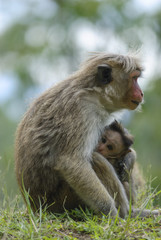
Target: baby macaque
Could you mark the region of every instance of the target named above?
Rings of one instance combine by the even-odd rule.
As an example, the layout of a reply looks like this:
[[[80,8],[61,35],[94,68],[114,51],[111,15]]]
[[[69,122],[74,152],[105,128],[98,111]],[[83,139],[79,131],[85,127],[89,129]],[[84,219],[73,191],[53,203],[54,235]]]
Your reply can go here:
[[[125,128],[115,120],[114,122],[113,122],[109,125],[105,127],[104,132],[98,145],[97,150],[101,155],[102,155],[111,163],[124,187],[128,198],[130,201],[130,195],[133,203],[134,202],[135,196],[135,190],[134,181],[132,176],[132,172],[134,165],[136,157],[136,154],[134,150],[130,148],[133,143],[133,138]]]

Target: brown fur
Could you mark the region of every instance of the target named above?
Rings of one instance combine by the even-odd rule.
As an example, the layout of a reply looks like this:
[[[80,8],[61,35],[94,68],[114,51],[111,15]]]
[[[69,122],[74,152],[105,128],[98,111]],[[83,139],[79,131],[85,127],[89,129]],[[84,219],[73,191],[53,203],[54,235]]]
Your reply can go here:
[[[118,207],[120,207],[120,216],[125,217],[129,210],[128,201],[124,189],[111,165],[98,152],[93,158],[93,152],[98,142],[99,138],[111,112],[124,108],[135,109],[142,99],[142,94],[139,88],[134,87],[132,75],[139,75],[142,69],[139,60],[132,56],[100,54],[96,54],[83,64],[81,68],[77,72],[67,79],[49,89],[36,100],[32,104],[19,125],[17,130],[15,148],[15,167],[18,184],[22,190],[22,182],[25,188],[29,193],[34,203],[31,202],[33,210],[39,209],[40,200],[43,205],[48,205],[53,204],[47,209],[53,212],[61,212],[65,209],[72,209],[80,205],[88,206],[96,211],[116,216]],[[106,80],[106,70],[98,73],[98,64],[110,65],[111,69],[111,74]],[[111,83],[105,84],[109,79]],[[94,163],[95,169],[91,168]],[[137,102],[132,102],[132,100],[137,100]],[[106,169],[103,174],[102,169]]]

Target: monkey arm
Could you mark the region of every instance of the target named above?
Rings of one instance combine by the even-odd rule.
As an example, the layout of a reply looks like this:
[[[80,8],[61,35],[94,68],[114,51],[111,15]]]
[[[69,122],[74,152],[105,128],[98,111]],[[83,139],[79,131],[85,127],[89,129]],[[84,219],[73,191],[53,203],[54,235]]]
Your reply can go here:
[[[124,166],[124,167],[120,174],[120,178],[126,192],[127,196],[130,201],[131,198],[132,202],[133,203],[134,203],[136,196],[135,184],[134,181],[132,172],[136,159],[136,152],[131,148],[129,153],[126,154],[123,160]]]
[[[94,152],[93,155],[93,168],[99,178],[109,193],[115,201],[115,204],[118,209],[120,206],[120,216],[124,218],[127,213],[128,213],[128,209],[129,209],[127,197],[124,189],[122,184],[119,179],[113,167],[103,156],[96,152]]]
[[[134,204],[136,197],[136,193],[134,184],[133,179],[131,176],[131,182],[130,183],[126,181],[122,182],[123,185],[126,193],[127,195],[128,200],[131,201],[132,204]]]
[[[131,148],[130,150],[132,150],[130,152],[125,155],[124,159],[125,171],[126,169],[129,173],[133,168],[136,160],[136,154],[135,150]]]
[[[131,175],[136,159],[136,153],[133,149],[129,149],[132,150],[126,154],[127,155],[121,157],[117,162],[116,167],[115,167],[118,174],[119,178],[121,181],[122,182],[129,182]]]
[[[112,216],[116,216],[117,212],[117,210],[115,206],[115,203],[113,199],[106,189],[105,187],[97,176],[90,163],[90,162],[87,161],[83,159],[77,158],[71,159],[71,157],[69,157],[65,156],[60,159],[60,164],[57,165],[56,169],[70,186],[76,193],[86,204],[97,212],[101,212],[107,215],[107,214],[111,213]]]

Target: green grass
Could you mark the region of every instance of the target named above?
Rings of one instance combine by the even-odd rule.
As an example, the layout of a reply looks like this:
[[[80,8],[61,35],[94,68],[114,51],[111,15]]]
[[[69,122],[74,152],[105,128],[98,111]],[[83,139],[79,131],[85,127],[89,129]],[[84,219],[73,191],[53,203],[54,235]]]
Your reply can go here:
[[[3,191],[4,197],[0,209],[0,239],[6,240],[9,239],[35,239],[33,240],[40,239],[46,240],[53,239],[65,239],[63,240],[72,239],[72,240],[79,239],[87,240],[90,239],[116,239],[120,240],[127,239],[156,239],[154,240],[161,239],[161,216],[141,219],[140,217],[132,218],[128,217],[124,220],[117,217],[113,219],[107,216],[96,216],[93,212],[86,209],[86,211],[76,209],[71,212],[65,212],[64,214],[58,215],[50,214],[45,210],[40,209],[39,213],[33,214],[29,203],[27,207],[22,203],[22,199],[20,195],[18,195],[11,201],[7,195],[7,193]],[[141,207],[147,207],[152,209],[153,200],[159,192],[152,192],[150,188],[146,193],[142,191],[142,193],[138,195],[137,205]],[[27,192],[25,197],[28,198]]]

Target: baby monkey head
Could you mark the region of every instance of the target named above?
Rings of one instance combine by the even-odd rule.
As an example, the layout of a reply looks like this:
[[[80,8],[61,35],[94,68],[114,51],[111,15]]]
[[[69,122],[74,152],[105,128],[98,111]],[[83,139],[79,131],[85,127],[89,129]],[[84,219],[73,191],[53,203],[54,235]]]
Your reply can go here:
[[[106,158],[110,157],[111,158],[116,158],[126,154],[129,152],[130,152],[130,148],[133,143],[133,136],[129,133],[127,129],[123,128],[122,125],[115,120],[114,122],[113,122],[109,125],[105,127],[104,132],[99,142],[97,151],[100,153]]]

